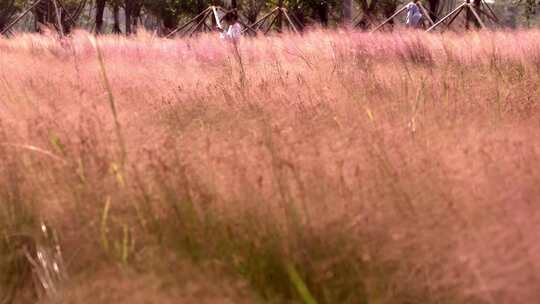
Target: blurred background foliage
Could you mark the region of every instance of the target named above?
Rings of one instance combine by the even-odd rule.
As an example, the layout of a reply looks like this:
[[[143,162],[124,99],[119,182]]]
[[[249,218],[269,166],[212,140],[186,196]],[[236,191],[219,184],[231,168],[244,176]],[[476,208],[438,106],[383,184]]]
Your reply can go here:
[[[230,9],[237,8],[247,22],[253,22],[275,7],[281,5],[286,8],[299,20],[309,26],[335,27],[347,23],[353,23],[361,28],[367,28],[389,16],[399,7],[407,2],[400,0],[59,0],[63,5],[77,20],[77,26],[89,30],[99,32],[110,32],[132,34],[138,27],[143,26],[151,31],[166,32],[175,28],[183,22],[197,15],[210,5],[218,5]],[[533,27],[539,25],[537,12],[540,0],[487,0],[500,17],[503,26],[512,28],[525,27]],[[0,30],[8,24],[19,14],[32,4],[33,0],[0,0]],[[432,11],[433,17],[440,17],[457,5],[458,0],[423,0],[425,6]],[[38,13],[34,9],[14,30],[34,31],[40,27],[36,23]],[[53,0],[40,0],[46,4]],[[63,11],[63,20],[67,14]]]

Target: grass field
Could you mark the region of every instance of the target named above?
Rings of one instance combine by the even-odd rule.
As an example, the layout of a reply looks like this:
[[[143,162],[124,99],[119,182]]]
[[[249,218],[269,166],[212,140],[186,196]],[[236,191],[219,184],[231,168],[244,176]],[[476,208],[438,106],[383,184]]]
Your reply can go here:
[[[537,303],[540,299],[540,156],[540,31],[431,35],[409,32],[378,34],[315,31],[302,35],[245,39],[235,46],[210,35],[188,40],[163,40],[143,33],[132,39],[105,36],[98,39],[81,32],[60,43],[52,37],[23,35],[0,43],[0,304],[9,303],[95,303],[425,303]]]

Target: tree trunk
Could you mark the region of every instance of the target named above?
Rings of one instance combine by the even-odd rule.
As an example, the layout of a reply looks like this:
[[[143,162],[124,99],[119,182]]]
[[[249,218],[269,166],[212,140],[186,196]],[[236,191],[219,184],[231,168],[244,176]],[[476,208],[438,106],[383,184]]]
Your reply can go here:
[[[121,34],[122,32],[120,26],[120,8],[118,4],[114,4],[113,9],[114,24],[113,29],[113,33],[117,34]]]
[[[438,18],[438,13],[440,2],[440,0],[428,0],[430,13],[429,11],[429,13],[431,18],[434,22],[437,22]]]
[[[358,2],[360,3],[361,9],[363,13],[361,20],[358,22],[358,26],[363,29],[368,29],[371,24],[373,20],[375,14],[375,10],[377,6],[378,1],[377,0],[373,0],[368,4],[366,0],[362,0]]]
[[[262,10],[265,5],[265,0],[254,0],[250,1],[246,1],[242,7],[243,12],[245,17],[248,19],[250,24],[252,24],[257,21],[257,19],[261,10]]]
[[[206,8],[204,0],[198,0],[196,3],[196,14],[198,14],[204,11],[207,7]],[[197,24],[200,20],[201,22],[204,18],[204,16],[200,16],[198,20],[197,19]]]
[[[473,14],[470,8],[467,7],[466,10],[466,22],[465,27],[468,31],[470,28],[470,23],[472,22],[476,28],[480,28],[481,26],[480,24]],[[475,9],[478,9],[480,5],[480,0],[473,0],[472,5]]]
[[[136,33],[139,25],[139,21],[141,17],[142,6],[142,2],[141,1],[137,1],[137,2],[133,9],[132,20],[132,29],[133,33]]]
[[[126,36],[137,32],[138,20],[140,16],[142,8],[142,1],[138,0],[125,0],[124,5],[125,3],[125,15],[126,19],[125,22]]]
[[[473,0],[473,6],[477,13],[478,14],[480,10],[481,2],[481,0]],[[477,29],[481,28],[481,25],[477,19],[473,17],[474,23]]]
[[[279,32],[282,32],[283,20],[283,15],[281,9],[278,13],[276,22],[278,29]],[[284,5],[284,1],[283,0],[279,0],[278,5],[279,8],[282,9]]]
[[[398,7],[398,3],[394,1],[390,1],[386,2],[387,1],[383,2],[382,2],[378,9],[380,11],[382,10],[383,15],[385,20],[386,19],[392,16],[396,11]],[[395,23],[395,19],[390,19],[387,24],[391,26],[393,28]]]
[[[161,17],[163,24],[163,31],[165,35],[167,35],[171,32],[176,29],[178,25],[178,21],[176,17],[174,15],[167,11],[162,14]]]
[[[4,0],[4,4],[0,4],[0,31],[3,31],[6,26],[8,25],[11,20],[12,17],[15,12],[15,4],[14,6],[15,1],[14,0],[10,0],[6,2]]]
[[[197,14],[201,12],[205,9],[206,9],[205,1],[203,0],[198,0],[197,3],[197,12],[196,12]]]
[[[327,27],[329,18],[328,19],[329,11],[328,4],[326,0],[322,0],[317,6],[317,11],[320,22],[323,27]]]
[[[106,3],[106,0],[96,0],[96,7],[95,26],[95,31],[97,34],[101,34],[103,30],[103,20]]]
[[[342,7],[342,19],[343,23],[345,26],[349,26],[351,24],[352,20],[352,0],[343,0]]]
[[[34,12],[36,24],[36,32],[42,32],[44,26],[49,26],[55,24],[55,19],[56,15],[54,12],[54,8],[51,0],[43,0],[34,8]]]
[[[131,35],[132,33],[132,26],[133,4],[133,0],[126,0],[124,4],[125,20],[125,31],[126,35]]]

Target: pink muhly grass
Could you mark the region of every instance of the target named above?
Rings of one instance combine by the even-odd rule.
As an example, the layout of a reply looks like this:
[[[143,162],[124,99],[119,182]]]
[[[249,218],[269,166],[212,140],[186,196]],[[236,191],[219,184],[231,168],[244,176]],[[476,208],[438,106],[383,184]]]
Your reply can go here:
[[[326,32],[316,30],[302,34],[245,38],[235,48],[211,34],[189,39],[162,39],[145,33],[131,38],[108,36],[99,37],[100,60],[88,34],[80,31],[62,43],[48,36],[26,35],[0,40],[0,185],[0,205],[16,202],[57,226],[67,241],[63,252],[85,248],[72,268],[82,274],[86,263],[169,269],[185,250],[196,261],[207,259],[219,275],[235,268],[261,297],[330,302],[513,303],[535,303],[538,298],[540,251],[537,231],[540,227],[540,210],[534,203],[540,198],[538,164],[540,152],[538,101],[540,97],[539,30],[456,34]],[[30,225],[7,214],[0,216],[0,230],[14,233]],[[117,169],[118,124],[125,144],[125,170]],[[110,97],[114,97],[116,116],[111,120]],[[168,249],[167,254],[156,253],[160,245]],[[109,84],[103,84],[103,63]],[[272,280],[272,274],[284,280]]]

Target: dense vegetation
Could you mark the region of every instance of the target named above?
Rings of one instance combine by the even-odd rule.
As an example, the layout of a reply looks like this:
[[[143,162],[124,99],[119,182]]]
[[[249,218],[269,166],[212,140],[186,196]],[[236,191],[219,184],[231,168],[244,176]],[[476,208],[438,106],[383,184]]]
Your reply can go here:
[[[103,36],[96,38],[81,32],[61,41],[49,36],[23,35],[0,43],[0,303],[31,303],[53,301],[73,303],[537,303],[539,296],[540,241],[539,175],[540,147],[540,31],[507,33],[471,33],[463,36],[408,33],[374,35],[348,32],[310,32],[300,36],[246,38],[238,44],[227,44],[212,35],[183,40],[159,39],[141,32],[137,37]]]

